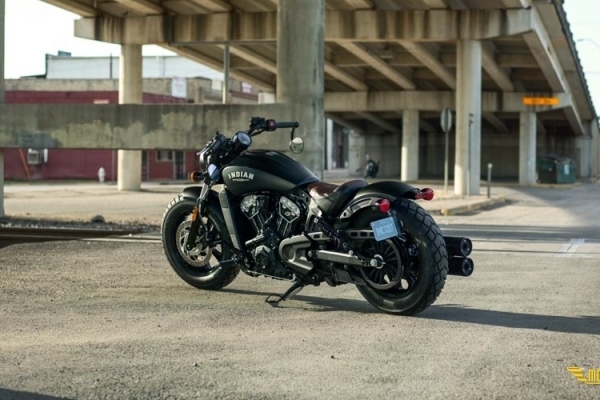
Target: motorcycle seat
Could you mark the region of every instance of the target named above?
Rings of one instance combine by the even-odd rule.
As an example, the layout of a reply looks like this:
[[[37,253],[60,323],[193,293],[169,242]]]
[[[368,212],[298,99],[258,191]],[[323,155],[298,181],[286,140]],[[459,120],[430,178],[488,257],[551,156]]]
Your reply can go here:
[[[340,185],[332,184],[324,182],[316,182],[308,185],[309,194],[314,200],[318,207],[326,214],[333,215],[337,215],[350,199],[361,189],[368,185],[368,181],[359,179],[346,182]]]

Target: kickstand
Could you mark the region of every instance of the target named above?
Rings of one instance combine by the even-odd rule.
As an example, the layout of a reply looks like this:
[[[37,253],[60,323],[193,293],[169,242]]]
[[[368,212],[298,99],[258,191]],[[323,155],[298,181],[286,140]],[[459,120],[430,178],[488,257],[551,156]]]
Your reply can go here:
[[[276,305],[280,302],[285,300],[297,293],[305,286],[305,282],[298,281],[291,286],[283,295],[273,294],[269,295],[264,301],[272,305]]]

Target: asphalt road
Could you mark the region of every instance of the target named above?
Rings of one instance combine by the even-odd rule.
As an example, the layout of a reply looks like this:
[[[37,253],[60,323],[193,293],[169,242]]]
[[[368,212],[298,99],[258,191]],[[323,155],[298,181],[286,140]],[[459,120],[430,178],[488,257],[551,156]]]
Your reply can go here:
[[[310,287],[276,308],[263,301],[268,294],[284,292],[288,285],[265,278],[251,278],[242,274],[227,288],[217,292],[200,291],[188,286],[169,268],[159,244],[80,242],[22,244],[0,248],[0,399],[104,398],[313,399],[430,398],[449,399],[511,398],[542,399],[600,398],[600,385],[583,385],[566,368],[600,369],[600,217],[600,186],[583,185],[570,189],[511,189],[507,206],[456,217],[435,217],[446,234],[468,234],[474,241],[475,273],[470,278],[450,277],[437,303],[414,318],[387,315],[370,306],[351,285]]]

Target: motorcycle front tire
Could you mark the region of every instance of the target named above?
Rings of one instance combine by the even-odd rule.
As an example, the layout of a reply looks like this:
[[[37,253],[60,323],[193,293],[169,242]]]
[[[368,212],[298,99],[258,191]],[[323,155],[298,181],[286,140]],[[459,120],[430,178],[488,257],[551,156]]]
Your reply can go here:
[[[211,204],[207,204],[206,215],[203,219],[201,230],[208,231],[210,235],[218,235],[221,243],[211,247],[207,246],[203,247],[202,243],[198,242],[196,248],[190,253],[183,248],[187,239],[186,232],[191,224],[191,216],[197,201],[179,194],[166,208],[161,225],[161,236],[164,252],[171,266],[180,278],[190,285],[200,289],[217,290],[229,285],[236,277],[240,270],[239,266],[223,267],[217,265],[219,261],[226,261],[232,259],[234,255],[229,244],[229,233],[221,215]]]

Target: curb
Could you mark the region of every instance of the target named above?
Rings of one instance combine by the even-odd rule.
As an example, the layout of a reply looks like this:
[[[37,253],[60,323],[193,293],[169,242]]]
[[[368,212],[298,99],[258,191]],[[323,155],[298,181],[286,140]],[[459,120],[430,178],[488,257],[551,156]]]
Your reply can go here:
[[[485,207],[495,206],[495,205],[506,202],[506,199],[503,197],[498,197],[481,201],[471,204],[449,208],[445,208],[440,210],[440,214],[444,216],[450,216],[463,214],[472,211],[478,210]]]

